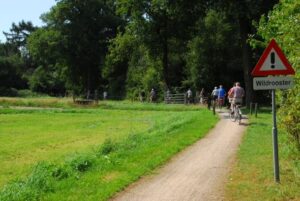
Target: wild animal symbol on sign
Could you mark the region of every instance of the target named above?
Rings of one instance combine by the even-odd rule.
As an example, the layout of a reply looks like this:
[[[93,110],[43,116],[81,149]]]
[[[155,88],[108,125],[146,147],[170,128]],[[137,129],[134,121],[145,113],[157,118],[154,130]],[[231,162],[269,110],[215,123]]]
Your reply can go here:
[[[253,76],[259,76],[278,75],[293,75],[296,73],[295,72],[280,48],[277,44],[273,38],[270,43],[263,53],[257,64],[253,70],[252,73]]]

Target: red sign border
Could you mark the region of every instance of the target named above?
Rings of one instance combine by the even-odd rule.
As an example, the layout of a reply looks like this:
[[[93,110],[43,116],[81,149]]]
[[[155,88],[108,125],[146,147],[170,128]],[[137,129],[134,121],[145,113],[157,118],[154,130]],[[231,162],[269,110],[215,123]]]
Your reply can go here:
[[[272,39],[268,46],[264,51],[258,62],[255,67],[251,72],[252,76],[259,76],[278,75],[294,75],[295,73],[294,69],[292,67],[288,61],[284,54],[276,42],[275,39]],[[282,70],[275,70],[261,71],[262,66],[269,54],[273,47],[275,50],[282,62],[285,66],[288,69]]]

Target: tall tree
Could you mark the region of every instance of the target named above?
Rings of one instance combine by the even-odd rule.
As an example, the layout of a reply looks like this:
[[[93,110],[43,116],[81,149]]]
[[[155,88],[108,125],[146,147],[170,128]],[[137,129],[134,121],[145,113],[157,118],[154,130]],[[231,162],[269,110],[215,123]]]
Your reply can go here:
[[[129,63],[132,58],[133,52],[137,51],[138,44],[137,37],[133,34],[128,31],[124,33],[120,33],[113,39],[111,41],[108,54],[106,55],[105,64],[102,73],[103,77],[107,82],[105,87],[109,94],[113,94],[120,97],[124,97],[126,94],[126,82],[128,79],[128,73]]]
[[[25,87],[26,86],[26,82],[25,82],[23,77],[22,74],[23,73],[22,68],[24,65],[23,61],[22,61],[21,57],[16,54],[8,56],[4,56],[0,55],[0,95],[5,96],[16,96],[17,94],[16,89],[21,89]],[[2,44],[0,44],[0,52],[2,48]]]
[[[115,14],[115,6],[114,1],[100,0],[59,0],[56,6],[53,7],[50,12],[46,14],[42,17],[49,27],[54,29],[60,33],[63,47],[58,50],[67,67],[67,74],[70,88],[88,92],[99,87],[101,76],[100,69],[104,62],[104,58],[106,53],[109,40],[115,36],[117,27],[120,25],[121,21]]]
[[[218,84],[222,84],[226,87],[231,87],[232,82],[237,79],[238,75],[242,76],[242,72],[236,63],[240,63],[239,55],[237,37],[236,31],[237,29],[236,25],[232,24],[224,12],[219,12],[215,10],[209,10],[204,19],[200,18],[196,26],[198,29],[193,39],[189,43],[188,47],[189,47],[186,59],[187,65],[186,67],[188,76],[185,85],[194,86],[195,89],[205,88],[206,90],[211,89]]]
[[[162,61],[162,73],[165,84],[168,87],[175,84],[172,79],[180,74],[181,68],[178,73],[174,71],[175,69],[171,61],[172,55],[179,47],[186,47],[186,41],[191,35],[191,31],[194,27],[196,21],[199,17],[199,15],[204,15],[205,7],[203,1],[199,1],[193,0],[189,1],[179,0],[176,1],[172,0],[146,0],[134,1],[118,0],[118,7],[119,13],[126,17],[130,21],[130,25],[133,33],[137,34],[141,41],[148,49],[153,57],[155,57]]]
[[[37,29],[31,22],[22,21],[17,24],[13,23],[11,29],[10,27],[10,32],[3,32],[7,39],[6,43],[0,45],[0,66],[1,87],[2,89],[0,93],[3,95],[16,95],[16,92],[10,93],[15,90],[12,89],[23,89],[28,87],[26,81],[27,83],[27,72],[34,67],[34,65],[28,53],[26,46],[28,37],[31,33]],[[6,92],[4,94],[2,92]]]
[[[13,23],[12,22],[12,27],[10,28],[10,32],[3,32],[5,36],[8,43],[13,44],[18,48],[25,47],[27,43],[26,42],[27,39],[29,35],[37,29],[37,27],[33,26],[32,22],[26,22],[23,20],[17,24]]]
[[[255,33],[257,31],[253,25],[253,21],[258,21],[261,15],[268,12],[279,1],[277,0],[230,0],[226,1],[222,0],[217,2],[218,7],[225,10],[235,16],[237,23],[239,26],[239,31],[241,48],[242,56],[242,64],[244,75],[244,79],[246,90],[246,104],[249,105],[253,98],[252,80],[251,73],[253,66],[254,68],[255,62],[253,59],[253,52],[250,47],[248,40],[250,35]]]
[[[34,91],[39,92],[46,93],[52,95],[64,94],[66,87],[66,82],[65,80],[66,76],[65,72],[66,70],[66,66],[62,58],[59,50],[63,48],[63,43],[62,37],[59,32],[52,28],[43,27],[39,29],[30,35],[28,39],[28,45],[27,45],[30,55],[34,61],[34,62],[38,64],[37,67],[29,78],[30,89]]]

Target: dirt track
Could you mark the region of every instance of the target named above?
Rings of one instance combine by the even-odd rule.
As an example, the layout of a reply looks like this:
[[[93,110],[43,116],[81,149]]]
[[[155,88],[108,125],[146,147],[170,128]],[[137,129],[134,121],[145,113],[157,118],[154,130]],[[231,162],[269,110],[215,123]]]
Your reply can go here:
[[[238,125],[238,123],[229,121],[226,113],[220,113],[221,119],[214,129],[203,139],[199,141],[176,156],[167,164],[163,167],[157,170],[155,174],[143,178],[127,188],[111,200],[116,201],[203,201],[219,201],[223,200],[224,190],[224,184],[226,183],[227,175],[234,160],[237,149],[240,142],[246,126],[244,118],[242,125]]]

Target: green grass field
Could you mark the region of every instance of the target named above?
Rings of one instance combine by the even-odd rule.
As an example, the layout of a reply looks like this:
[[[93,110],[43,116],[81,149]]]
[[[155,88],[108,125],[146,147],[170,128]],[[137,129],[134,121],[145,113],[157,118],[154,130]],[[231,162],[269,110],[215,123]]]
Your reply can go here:
[[[250,125],[245,135],[238,154],[238,161],[229,178],[229,182],[227,186],[226,200],[238,201],[280,201],[300,201],[300,160],[299,153],[292,144],[288,141],[287,136],[283,131],[279,130],[279,155],[280,169],[281,183],[277,185],[274,181],[273,164],[272,126],[272,117],[270,109],[259,114],[258,118],[252,117],[250,119]]]
[[[81,107],[71,105],[70,100],[40,99],[1,99],[0,105],[4,106],[0,110],[0,190],[0,200],[106,200],[120,190],[143,175],[149,173],[158,166],[163,164],[176,153],[205,135],[214,125],[218,119],[209,111],[195,106],[186,106],[155,104],[148,104],[125,102],[102,102],[99,106]],[[38,107],[48,107],[48,109],[38,108],[23,108],[23,106]],[[20,109],[11,106],[22,106]]]

